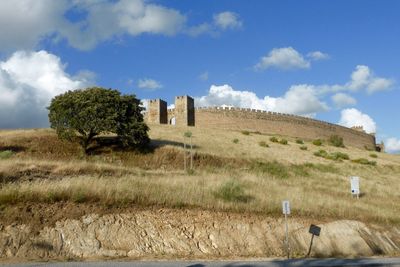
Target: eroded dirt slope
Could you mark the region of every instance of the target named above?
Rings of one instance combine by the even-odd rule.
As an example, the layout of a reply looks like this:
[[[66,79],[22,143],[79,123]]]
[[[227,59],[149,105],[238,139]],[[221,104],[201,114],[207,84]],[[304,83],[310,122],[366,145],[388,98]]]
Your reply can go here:
[[[268,257],[283,256],[284,225],[282,219],[270,218],[258,215],[228,213],[193,210],[151,209],[147,210],[139,210],[116,214],[88,214],[78,218],[61,219],[52,224],[45,224],[41,227],[15,223],[2,226],[0,233],[0,256],[4,259],[16,258],[21,259],[82,259],[115,257],[146,258],[201,258]],[[398,255],[400,251],[400,227],[383,228],[354,221],[345,220],[321,223],[322,230],[321,236],[314,239],[312,256],[353,256]],[[291,254],[296,257],[303,257],[307,252],[310,240],[308,228],[310,222],[291,217],[289,226]]]

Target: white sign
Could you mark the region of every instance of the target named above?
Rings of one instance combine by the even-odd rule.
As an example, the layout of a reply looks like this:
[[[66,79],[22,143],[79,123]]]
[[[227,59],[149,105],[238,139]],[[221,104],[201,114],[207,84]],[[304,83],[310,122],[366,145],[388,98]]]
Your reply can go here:
[[[351,193],[354,195],[358,195],[360,194],[359,183],[359,177],[355,176],[351,176],[353,177],[350,177],[351,189]]]
[[[283,214],[288,215],[290,214],[290,204],[288,200],[286,200],[282,202],[282,206]]]

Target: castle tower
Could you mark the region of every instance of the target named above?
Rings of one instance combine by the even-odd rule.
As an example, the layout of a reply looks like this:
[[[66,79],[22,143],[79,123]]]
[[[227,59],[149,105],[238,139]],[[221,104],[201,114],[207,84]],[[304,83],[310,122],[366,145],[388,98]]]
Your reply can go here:
[[[187,96],[177,96],[175,99],[175,117],[176,125],[189,126],[195,126],[195,114],[194,103],[194,99],[189,96],[185,95]]]
[[[156,100],[151,100],[149,101],[148,120],[149,123],[163,124],[167,124],[168,123],[167,106],[167,102],[164,101],[160,99],[154,99]]]

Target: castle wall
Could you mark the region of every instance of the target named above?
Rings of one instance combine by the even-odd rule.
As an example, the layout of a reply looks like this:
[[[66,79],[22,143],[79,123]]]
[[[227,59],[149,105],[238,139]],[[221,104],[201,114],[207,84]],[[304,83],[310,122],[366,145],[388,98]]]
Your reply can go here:
[[[345,145],[349,145],[360,148],[366,148],[375,149],[376,145],[375,136],[334,124],[303,117],[293,115],[262,111],[258,110],[234,108],[229,109],[205,108],[196,108],[196,127],[225,129],[234,130],[239,130],[258,131],[263,133],[280,135],[300,138],[306,140],[323,139],[327,139],[332,135],[340,135],[344,140]]]
[[[156,99],[154,100],[150,100],[149,102],[149,106],[148,111],[146,115],[146,121],[150,123],[166,124],[168,123],[167,106],[167,102],[164,101],[160,99]]]
[[[194,99],[188,96],[179,96],[175,98],[175,105],[174,114],[176,122],[176,125],[181,125],[194,126],[195,124],[195,114],[194,103]]]

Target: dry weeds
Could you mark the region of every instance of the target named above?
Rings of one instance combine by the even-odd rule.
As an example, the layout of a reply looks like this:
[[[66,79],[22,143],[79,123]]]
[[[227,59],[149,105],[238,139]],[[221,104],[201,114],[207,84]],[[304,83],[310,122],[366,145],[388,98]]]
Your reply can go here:
[[[57,202],[92,203],[108,206],[136,205],[145,207],[155,205],[167,207],[193,207],[212,210],[226,210],[242,212],[252,212],[280,216],[282,199],[290,199],[292,204],[292,212],[298,216],[310,218],[356,219],[367,222],[384,223],[400,223],[400,196],[399,187],[400,157],[395,155],[379,154],[377,166],[365,166],[346,161],[341,163],[316,157],[312,154],[320,148],[306,141],[309,151],[299,150],[301,145],[290,139],[288,145],[274,144],[268,141],[270,136],[256,134],[244,135],[240,132],[232,132],[192,128],[194,145],[197,153],[195,158],[196,170],[194,174],[185,174],[182,170],[182,149],[183,133],[188,129],[163,126],[152,126],[153,149],[147,152],[106,150],[88,157],[83,157],[76,146],[66,143],[60,142],[51,130],[7,131],[0,131],[0,150],[15,150],[15,155],[8,159],[0,160],[0,177],[2,181],[0,191],[0,203],[5,206],[20,203],[53,203]],[[340,152],[348,154],[352,158],[368,158],[369,151],[350,148],[337,148],[324,145],[323,148],[329,152]],[[218,190],[228,183],[235,184],[234,191],[246,197],[246,201],[231,201],[231,197],[219,197]],[[351,197],[348,176],[357,175],[361,177],[361,198],[358,200]],[[258,146],[261,141],[268,143],[268,148]],[[241,141],[236,144],[231,141],[236,138]]]

